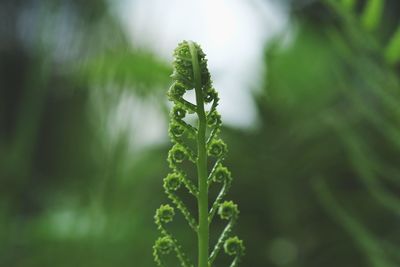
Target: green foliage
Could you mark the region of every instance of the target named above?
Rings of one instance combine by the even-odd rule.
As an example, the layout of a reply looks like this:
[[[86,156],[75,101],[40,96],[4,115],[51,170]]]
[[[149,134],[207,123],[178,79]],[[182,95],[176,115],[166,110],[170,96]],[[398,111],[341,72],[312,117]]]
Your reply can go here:
[[[150,247],[156,240],[158,262],[174,267],[175,255],[190,267],[196,240],[189,227],[198,228],[198,216],[192,212],[197,205],[189,197],[200,194],[190,167],[198,154],[189,154],[196,149],[197,127],[192,126],[197,106],[187,102],[174,106],[173,116],[187,123],[170,123],[170,137],[184,142],[169,159],[183,169],[169,173],[165,158],[170,146],[162,142],[137,146],[136,138],[143,135],[149,114],[138,107],[154,110],[165,104],[165,92],[171,67],[159,58],[133,46],[119,19],[104,1],[24,1],[6,0],[2,8],[6,27],[2,29],[1,68],[5,71],[0,80],[0,235],[1,239],[0,266],[20,267],[75,266],[79,267],[138,266],[149,267],[154,265]],[[327,267],[391,267],[400,265],[399,212],[400,176],[399,159],[400,137],[399,25],[400,5],[398,0],[384,0],[384,9],[371,30],[364,27],[363,18],[372,1],[360,0],[294,1],[280,2],[299,2],[289,20],[297,23],[284,45],[275,51],[269,50],[264,63],[268,71],[256,87],[266,87],[253,95],[259,117],[255,131],[223,126],[223,140],[229,144],[229,153],[223,163],[209,169],[210,197],[217,197],[220,186],[241,206],[240,233],[247,239],[244,266]],[[237,215],[235,207],[221,193],[219,206],[209,211],[208,217],[215,217],[211,230],[210,243],[218,242],[217,233]],[[243,253],[241,242],[230,236],[216,251],[220,252],[212,266],[228,266],[232,253]],[[161,222],[175,237],[162,236],[157,240],[153,225],[153,211],[163,200],[164,190],[172,201],[158,213]],[[184,80],[169,89],[170,99],[188,95]],[[222,121],[217,112],[207,113],[207,133]],[[215,145],[202,150],[217,155],[226,148]],[[210,89],[203,101],[212,104],[216,94]],[[129,127],[129,131],[118,133],[120,125]],[[238,177],[233,188],[231,171]],[[180,253],[183,243],[188,257]],[[214,162],[216,157],[209,155],[209,162]],[[187,206],[186,219],[181,214]],[[159,177],[164,177],[162,189]],[[117,110],[123,117],[114,116]]]
[[[342,0],[341,2],[344,7],[349,10],[352,10],[356,4],[357,3],[356,0]]]
[[[383,14],[384,4],[385,0],[368,0],[364,9],[362,16],[362,23],[365,28],[366,29],[370,31],[377,29],[381,20]]]
[[[172,171],[164,180],[164,188],[167,195],[184,217],[192,229],[197,233],[198,241],[198,267],[211,267],[223,245],[228,255],[234,256],[231,267],[238,266],[239,261],[244,252],[243,242],[236,237],[229,237],[239,213],[238,206],[231,201],[223,201],[232,181],[231,175],[227,168],[222,164],[227,151],[227,146],[218,136],[221,125],[221,119],[216,109],[219,100],[218,95],[212,85],[211,78],[207,68],[207,63],[205,55],[198,44],[188,41],[184,41],[178,45],[174,53],[174,71],[172,75],[174,82],[168,92],[169,98],[174,104],[170,117],[170,126],[169,131],[171,139],[174,144],[170,150],[168,156],[169,165]],[[153,253],[156,263],[160,266],[165,266],[160,256],[174,251],[182,267],[194,266],[186,255],[178,241],[165,227],[167,223],[171,222],[175,214],[174,209],[168,205],[162,205],[156,212],[155,221],[162,236],[155,242]],[[209,255],[209,228],[217,211],[221,219],[229,221]],[[182,183],[195,199],[196,198],[199,207],[198,222],[194,217],[191,212],[178,195],[177,191]],[[187,160],[197,166],[197,184],[196,186],[181,167]],[[214,183],[223,185],[209,211],[209,188]],[[184,99],[184,95],[187,91],[195,89],[196,105]],[[197,114],[198,123],[195,127],[185,120],[187,114]],[[213,166],[209,174],[207,165],[212,161]],[[194,142],[197,150],[190,147],[190,139]],[[207,103],[212,106],[206,111]]]
[[[316,35],[310,33],[307,29],[316,28],[309,24],[305,25],[292,47],[270,61],[269,93],[274,98],[268,106],[274,113],[285,114],[279,118],[289,119],[290,132],[295,132],[295,137],[306,138],[298,144],[310,142],[308,147],[302,147],[314,166],[307,172],[296,176],[315,176],[315,172],[323,175],[311,180],[319,202],[333,221],[342,227],[351,242],[353,253],[361,253],[359,257],[349,256],[339,252],[341,259],[335,259],[336,265],[373,266],[377,267],[398,266],[399,262],[398,234],[389,219],[385,222],[375,219],[385,217],[397,221],[400,207],[400,199],[398,195],[398,158],[400,129],[399,98],[400,89],[397,69],[393,67],[395,61],[390,62],[389,58],[393,58],[400,46],[394,45],[397,34],[392,28],[383,28],[388,24],[388,20],[380,24],[378,17],[383,15],[382,6],[375,6],[373,12],[376,19],[371,19],[373,28],[366,27],[355,10],[350,10],[334,1],[326,1],[329,15],[335,18],[333,27],[330,20],[322,27],[317,27],[320,33]],[[386,38],[382,38],[383,31],[392,36],[387,46]],[[300,68],[298,62],[303,62],[307,57],[309,65]],[[280,75],[286,70],[291,76],[281,80]],[[365,16],[366,8],[371,8],[371,0],[363,9],[361,16]],[[325,159],[317,160],[316,154],[324,155]],[[318,142],[321,149],[312,146],[313,142]],[[301,95],[304,91],[310,91],[306,98]],[[388,47],[392,47],[391,57],[388,57]],[[282,98],[286,91],[287,99]],[[307,160],[301,163],[307,166]],[[385,60],[393,65],[385,64]],[[391,1],[381,1],[388,4]],[[289,111],[284,105],[289,106]]]
[[[398,28],[396,32],[394,33],[387,46],[385,50],[385,55],[386,61],[390,63],[390,64],[394,64],[398,62],[400,62],[400,26],[398,26]]]
[[[367,48],[375,53],[389,64],[394,65],[400,61],[400,27],[391,32],[391,37],[387,40],[380,40],[380,31],[387,31],[385,29],[387,21],[383,20],[385,5],[389,4],[389,0],[367,0],[361,14],[357,14],[353,11],[353,7],[358,1],[343,0],[340,3],[333,0],[321,0],[325,3],[340,17],[341,24],[343,22],[344,30],[354,44],[359,48],[363,49]]]
[[[87,60],[79,69],[79,74],[82,79],[97,86],[101,86],[105,87],[111,83],[118,88],[130,87],[135,89],[135,92],[139,95],[145,96],[149,95],[159,88],[168,83],[167,75],[170,71],[170,68],[158,58],[150,53],[138,51],[131,51],[124,48],[120,48],[113,51],[103,53]]]

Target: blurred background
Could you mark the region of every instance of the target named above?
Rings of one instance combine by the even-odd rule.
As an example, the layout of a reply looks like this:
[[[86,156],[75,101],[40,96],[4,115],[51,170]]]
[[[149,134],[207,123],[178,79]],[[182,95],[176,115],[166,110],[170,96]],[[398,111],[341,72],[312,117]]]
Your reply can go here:
[[[151,248],[158,234],[153,219],[155,208],[168,201],[162,190],[162,180],[168,172],[166,157],[171,145],[167,133],[169,105],[166,95],[170,82],[172,51],[180,40],[189,39],[199,42],[208,56],[210,70],[221,99],[220,110],[224,124],[223,135],[230,149],[226,162],[235,178],[229,197],[240,204],[241,216],[235,231],[245,240],[247,249],[241,266],[330,267],[400,267],[400,2],[395,0],[306,0],[302,1],[266,0],[170,0],[58,0],[0,0],[0,267],[93,266],[154,266]],[[173,230],[194,254],[193,235],[183,222],[175,225]],[[223,258],[218,266],[228,266]]]

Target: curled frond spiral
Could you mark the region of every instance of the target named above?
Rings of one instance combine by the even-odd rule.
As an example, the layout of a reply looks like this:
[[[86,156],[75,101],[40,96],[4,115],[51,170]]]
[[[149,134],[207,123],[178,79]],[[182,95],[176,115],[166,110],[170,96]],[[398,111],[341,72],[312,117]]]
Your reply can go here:
[[[239,260],[240,262],[240,257],[244,255],[245,248],[243,244],[243,241],[241,240],[236,236],[235,237],[231,237],[226,240],[224,244],[224,249],[225,253],[231,256],[235,256],[235,257],[230,266],[230,267],[234,267],[238,266]]]
[[[237,217],[239,213],[238,206],[231,201],[225,201],[225,202],[221,204],[219,208],[218,213],[220,215],[221,219],[228,220],[232,218],[236,218]]]
[[[174,249],[174,245],[172,240],[170,237],[166,236],[162,237],[161,237],[156,241],[155,246],[155,248],[162,254],[168,254]]]
[[[225,155],[227,151],[227,145],[220,139],[216,139],[218,140],[212,140],[209,145],[208,147],[208,151],[209,155],[218,158],[223,158]]]
[[[164,266],[161,257],[174,251],[182,267],[193,267],[191,261],[187,258],[178,242],[166,228],[166,224],[171,223],[175,215],[175,209],[184,217],[189,225],[197,234],[198,244],[198,267],[211,267],[220,250],[224,247],[226,253],[235,257],[230,267],[236,267],[244,250],[243,243],[236,237],[229,237],[239,214],[238,206],[233,201],[224,201],[232,182],[232,177],[229,169],[222,164],[227,152],[227,146],[219,136],[222,121],[217,109],[219,101],[218,93],[212,85],[211,77],[207,67],[207,60],[204,53],[198,44],[190,41],[182,41],[174,51],[173,72],[172,76],[173,82],[167,93],[169,100],[174,103],[170,115],[169,135],[173,144],[168,154],[168,161],[171,172],[164,178],[163,185],[165,192],[175,207],[163,204],[156,212],[155,221],[161,233],[161,237],[156,242],[153,248],[153,252],[156,263],[160,266]],[[210,255],[209,252],[209,230],[215,214],[219,215],[220,219],[227,221],[227,223]],[[196,198],[198,206],[198,216],[193,216],[189,209],[178,195],[182,188],[188,190],[190,194]],[[197,170],[197,186],[189,177],[181,166],[193,163]],[[222,188],[215,199],[209,206],[208,189],[214,184]],[[196,99],[195,103],[185,100],[185,94],[191,90],[195,91]],[[195,114],[197,118],[197,126],[188,120],[188,114]],[[209,161],[213,162],[211,172],[207,173]],[[196,151],[188,141],[196,143]]]
[[[158,208],[156,212],[155,219],[157,224],[168,223],[172,221],[175,215],[175,213],[174,208],[167,204],[168,205],[161,205],[159,209]]]
[[[231,181],[232,179],[231,174],[227,168],[220,165],[218,165],[212,177],[213,181],[217,183],[222,183],[227,181]]]
[[[158,208],[154,217],[156,224],[162,235],[159,239],[157,239],[153,247],[153,255],[156,263],[159,267],[163,267],[165,266],[162,261],[161,256],[162,255],[168,254],[174,251],[182,267],[193,267],[193,265],[187,257],[178,241],[165,229],[165,224],[172,222],[175,215],[174,208],[167,204],[166,205],[162,205]]]
[[[176,173],[170,173],[164,180],[164,186],[165,190],[174,191],[175,191],[180,187],[182,178],[181,175],[180,175]]]

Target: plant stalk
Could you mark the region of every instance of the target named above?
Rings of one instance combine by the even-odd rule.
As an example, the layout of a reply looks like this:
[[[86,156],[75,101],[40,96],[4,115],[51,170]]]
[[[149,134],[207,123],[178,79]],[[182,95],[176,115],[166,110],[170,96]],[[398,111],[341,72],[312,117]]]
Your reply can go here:
[[[207,163],[206,140],[206,118],[205,114],[202,88],[201,77],[201,72],[199,64],[197,51],[195,45],[191,42],[189,42],[189,46],[191,54],[192,60],[195,87],[197,110],[198,118],[197,149],[198,154],[197,163],[198,184],[199,192],[197,200],[198,202],[198,214],[199,218],[198,237],[198,267],[208,267],[209,245],[209,234],[208,211],[208,196],[207,173]]]

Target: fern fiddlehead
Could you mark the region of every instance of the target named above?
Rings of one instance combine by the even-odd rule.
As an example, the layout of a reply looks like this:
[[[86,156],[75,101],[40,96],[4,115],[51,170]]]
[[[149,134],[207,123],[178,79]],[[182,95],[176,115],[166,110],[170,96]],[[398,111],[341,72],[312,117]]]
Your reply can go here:
[[[191,228],[197,233],[198,247],[198,262],[197,267],[211,267],[219,253],[223,248],[226,254],[234,257],[230,266],[237,267],[240,259],[244,252],[243,242],[236,236],[230,236],[239,214],[238,206],[231,201],[224,200],[232,182],[232,176],[228,169],[222,164],[227,151],[227,145],[218,137],[221,126],[221,116],[217,113],[217,109],[219,99],[218,94],[212,86],[211,77],[207,67],[207,61],[204,53],[198,44],[190,41],[182,41],[174,51],[174,71],[172,75],[173,83],[168,92],[169,99],[174,105],[171,112],[169,132],[173,145],[168,154],[168,161],[171,171],[164,179],[164,190],[168,197],[183,216]],[[158,266],[165,267],[162,259],[163,255],[174,252],[182,267],[194,267],[193,263],[187,257],[177,239],[166,229],[166,225],[174,219],[175,209],[169,205],[163,205],[156,211],[155,222],[162,236],[157,240],[153,248],[154,259]],[[210,254],[209,243],[209,229],[216,213],[223,220],[227,220],[228,222]],[[177,190],[183,185],[197,201],[198,215],[196,220],[189,209],[177,194]],[[197,167],[197,185],[190,180],[181,165],[189,161]],[[215,200],[209,203],[209,187],[214,184],[219,184],[221,189]],[[192,103],[183,97],[188,91],[194,88],[196,103]],[[194,126],[185,120],[187,114],[196,114],[198,125]],[[196,150],[187,143],[190,139],[195,141]],[[214,164],[209,173],[208,164]]]

